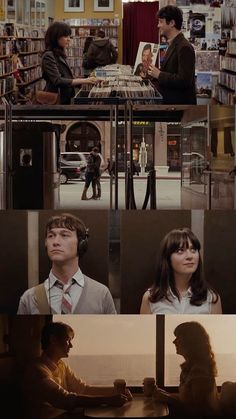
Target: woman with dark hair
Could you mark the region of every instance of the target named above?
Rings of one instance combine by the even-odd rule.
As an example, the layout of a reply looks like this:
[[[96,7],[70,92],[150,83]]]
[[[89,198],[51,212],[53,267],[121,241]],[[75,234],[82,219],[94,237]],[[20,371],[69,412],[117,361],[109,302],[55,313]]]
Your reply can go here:
[[[66,54],[65,50],[69,46],[71,34],[71,30],[70,26],[63,22],[55,22],[48,27],[45,37],[45,50],[42,57],[42,75],[46,82],[45,90],[49,92],[55,92],[60,94],[60,104],[70,104],[72,98],[75,94],[74,87],[84,84],[95,84],[97,81],[95,77],[87,78],[74,78],[70,68],[66,60]]]
[[[215,379],[217,372],[216,364],[214,354],[211,347],[209,336],[203,326],[197,322],[192,321],[179,324],[174,331],[175,339],[173,342],[176,347],[176,353],[184,357],[185,362],[180,365],[181,369],[179,391],[177,394],[167,392],[161,389],[156,388],[154,395],[158,401],[167,403],[173,407],[174,413],[178,412],[190,416],[196,416],[217,415],[219,412],[219,396],[217,390]]]
[[[211,288],[204,278],[202,270],[202,263],[200,253],[201,246],[199,240],[189,228],[181,228],[170,231],[164,238],[161,244],[160,255],[157,270],[156,278],[151,288],[147,290],[143,296],[140,312],[142,314],[218,314],[222,313],[220,297],[218,293]]]
[[[142,76],[140,77],[145,78],[147,75],[145,71],[143,63],[139,63],[141,64],[138,64],[135,70],[134,75],[138,76]]]

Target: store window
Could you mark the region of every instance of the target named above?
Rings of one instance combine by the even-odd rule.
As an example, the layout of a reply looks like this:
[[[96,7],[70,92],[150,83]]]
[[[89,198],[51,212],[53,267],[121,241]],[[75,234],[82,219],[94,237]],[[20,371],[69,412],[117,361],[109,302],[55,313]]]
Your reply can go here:
[[[142,141],[146,142],[145,143],[147,154],[147,162],[145,170],[148,171],[153,167],[154,155],[154,148],[155,128],[155,124],[151,122],[147,121],[135,121],[133,125],[133,135],[132,146],[133,160],[138,163],[139,161],[139,157],[140,149]],[[125,152],[124,127],[124,123],[120,120],[118,128],[118,170],[122,171],[124,170]],[[129,161],[129,152],[127,152],[127,158]]]
[[[93,124],[85,122],[80,122],[82,123],[77,123],[72,126],[68,131],[66,137],[66,151],[69,152],[77,151],[82,152],[90,152],[93,147],[97,146],[101,153],[101,139],[100,134],[97,128]]]
[[[180,145],[181,125],[179,124],[168,124],[167,127],[167,164],[169,167],[169,171],[171,172],[180,171],[181,169]]]
[[[80,316],[66,315],[66,323],[70,325],[75,332],[75,336],[72,342],[73,347],[70,352],[70,356],[65,360],[79,377],[92,385],[112,385],[115,378],[124,378],[128,386],[142,386],[144,377],[156,377],[156,316],[135,316],[131,315],[113,316],[102,315],[96,316]],[[61,321],[65,322],[65,316],[55,315],[52,321]]]
[[[189,187],[197,192],[205,193],[205,187],[206,181],[204,171],[208,168],[207,143],[207,122],[200,122],[195,124],[183,127],[181,135],[181,148],[182,170],[182,186]]]

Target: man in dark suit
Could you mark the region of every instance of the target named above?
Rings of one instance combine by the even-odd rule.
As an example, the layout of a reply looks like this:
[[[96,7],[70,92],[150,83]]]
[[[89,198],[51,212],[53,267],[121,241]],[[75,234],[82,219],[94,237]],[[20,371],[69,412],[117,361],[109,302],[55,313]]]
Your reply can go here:
[[[157,80],[157,88],[163,96],[163,102],[167,104],[196,104],[195,77],[195,53],[193,47],[184,36],[181,31],[181,29],[183,18],[182,10],[175,6],[169,5],[160,9],[157,16],[159,20],[158,26],[160,30],[160,34],[166,36],[169,46],[168,48],[160,69],[151,64],[149,67],[148,74]]]

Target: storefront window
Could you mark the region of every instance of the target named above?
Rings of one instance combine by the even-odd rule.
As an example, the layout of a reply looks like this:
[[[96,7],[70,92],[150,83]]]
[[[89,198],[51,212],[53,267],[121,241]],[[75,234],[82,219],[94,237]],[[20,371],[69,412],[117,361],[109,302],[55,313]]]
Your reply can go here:
[[[189,187],[193,190],[200,193],[205,193],[205,189],[206,183],[204,171],[208,168],[207,149],[207,123],[202,122],[189,126],[183,127],[182,131],[181,140],[181,148],[182,170],[182,186]]]
[[[155,128],[155,124],[151,122],[147,121],[137,121],[133,123],[133,137],[132,146],[133,159],[138,165],[139,161],[140,147],[143,140],[145,142],[147,154],[147,163],[145,171],[149,171],[153,167],[154,155],[154,148]],[[118,170],[124,171],[125,150],[124,135],[124,125],[121,120],[118,127]],[[127,149],[127,160],[129,160],[130,153]]]
[[[144,377],[156,377],[156,316],[135,316],[131,315],[113,316],[102,315],[96,316],[80,316],[66,315],[66,323],[70,325],[76,333],[72,343],[73,347],[70,352],[70,356],[65,360],[79,377],[92,385],[112,385],[115,378],[124,378],[128,386],[142,386]],[[65,316],[55,315],[53,321],[65,321]],[[94,333],[87,333],[92,330]]]

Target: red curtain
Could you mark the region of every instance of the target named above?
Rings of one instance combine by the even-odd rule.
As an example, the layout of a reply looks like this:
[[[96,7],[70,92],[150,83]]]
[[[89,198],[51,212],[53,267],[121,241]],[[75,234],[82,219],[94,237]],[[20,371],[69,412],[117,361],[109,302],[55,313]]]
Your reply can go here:
[[[158,41],[157,19],[156,16],[158,9],[159,4],[158,0],[153,2],[146,2],[148,3],[140,2],[124,3],[123,6],[123,64],[134,65],[137,52],[140,41],[146,42],[157,43]]]

